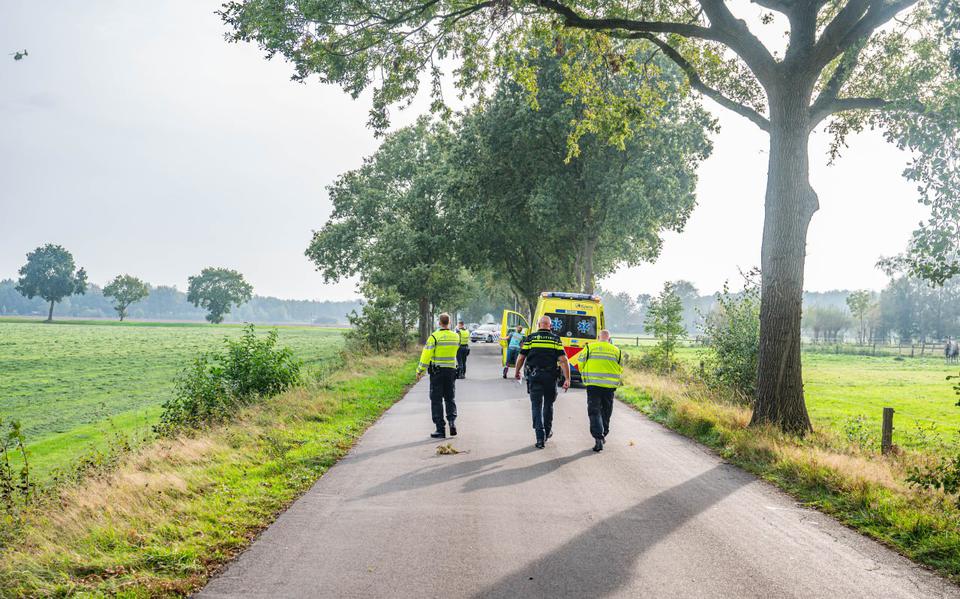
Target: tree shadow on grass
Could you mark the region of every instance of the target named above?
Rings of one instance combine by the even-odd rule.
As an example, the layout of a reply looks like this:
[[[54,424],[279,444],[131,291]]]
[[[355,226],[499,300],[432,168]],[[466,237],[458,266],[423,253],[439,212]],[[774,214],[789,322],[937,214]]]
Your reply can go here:
[[[750,477],[730,466],[718,465],[702,474],[644,500],[632,507],[606,518],[558,548],[535,560],[525,564],[473,596],[477,599],[528,597],[602,597],[618,592],[632,580],[640,557],[696,516],[753,481]]]

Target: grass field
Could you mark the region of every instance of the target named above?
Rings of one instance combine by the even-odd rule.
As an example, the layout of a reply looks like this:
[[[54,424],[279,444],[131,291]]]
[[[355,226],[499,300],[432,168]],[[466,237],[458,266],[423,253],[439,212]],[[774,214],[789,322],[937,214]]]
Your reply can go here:
[[[883,407],[895,408],[894,443],[903,447],[936,449],[942,444],[957,446],[960,442],[960,410],[950,382],[945,379],[947,375],[960,373],[960,365],[945,363],[942,357],[934,356],[897,359],[895,355],[866,356],[806,351],[802,354],[808,411],[815,427],[829,427],[843,434],[849,429],[858,425],[851,420],[863,417],[862,428],[868,434],[878,439]],[[684,346],[678,352],[679,359],[693,369],[697,369],[702,349]],[[621,337],[622,347],[628,353],[645,351],[652,342],[641,339],[639,349],[633,345],[633,339]]]
[[[176,374],[199,352],[217,348],[224,337],[240,335],[242,328],[238,325],[205,325],[193,323],[119,323],[107,321],[70,321],[48,324],[36,321],[0,320],[0,418],[20,420],[24,427],[34,468],[41,477],[55,468],[67,465],[84,449],[102,443],[112,432],[131,433],[148,430],[159,414],[161,404],[170,396]],[[316,368],[339,351],[343,343],[342,330],[311,327],[277,327],[281,345],[290,347],[309,369]],[[265,333],[271,327],[257,327]]]

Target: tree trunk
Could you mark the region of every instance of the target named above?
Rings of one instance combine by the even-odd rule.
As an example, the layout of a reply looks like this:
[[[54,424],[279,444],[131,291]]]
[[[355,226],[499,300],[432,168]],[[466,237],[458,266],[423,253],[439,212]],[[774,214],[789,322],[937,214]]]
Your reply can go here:
[[[46,322],[52,322],[53,313],[54,309],[55,302],[51,300],[49,309],[48,318]]]
[[[419,301],[419,344],[425,344],[431,332],[432,319],[431,316],[430,303],[428,298],[422,297]]]
[[[596,245],[596,238],[589,238],[584,242],[583,269],[583,286],[582,290],[584,293],[593,294],[595,290],[594,257]]]
[[[761,321],[757,393],[751,425],[772,424],[787,432],[802,434],[812,430],[804,399],[801,365],[801,337],[800,333],[806,237],[811,217],[818,208],[818,198],[809,183],[808,128],[806,120],[808,95],[797,88],[771,98],[770,152],[761,258]]]

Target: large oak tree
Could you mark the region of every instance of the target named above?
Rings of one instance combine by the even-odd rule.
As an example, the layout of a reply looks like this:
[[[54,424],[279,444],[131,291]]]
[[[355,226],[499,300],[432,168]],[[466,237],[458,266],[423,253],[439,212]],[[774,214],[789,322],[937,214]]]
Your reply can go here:
[[[787,44],[782,51],[766,46],[743,18],[737,18],[725,0],[415,0],[236,0],[225,5],[221,15],[233,31],[232,39],[258,42],[269,55],[282,54],[294,64],[297,80],[317,74],[322,81],[338,84],[355,96],[373,86],[372,124],[380,129],[387,125],[387,107],[415,96],[426,73],[436,104],[442,103],[443,64],[455,63],[454,79],[460,88],[482,96],[498,60],[528,46],[531,36],[565,49],[571,40],[652,44],[684,71],[691,88],[753,122],[769,135],[770,146],[761,259],[762,277],[760,363],[753,423],[773,423],[788,431],[803,433],[811,428],[803,396],[800,354],[801,297],[808,225],[820,202],[809,181],[809,138],[812,131],[825,122],[841,148],[846,134],[868,126],[885,129],[890,140],[917,153],[906,174],[920,181],[924,201],[933,205],[944,234],[920,241],[937,249],[957,240],[956,191],[960,183],[957,135],[960,95],[957,73],[957,13],[952,0],[755,0],[767,13],[757,20],[762,26],[787,28]],[[637,104],[644,105],[645,95],[618,96],[600,91],[594,83],[601,73],[622,69],[625,51],[614,44],[596,68],[569,71],[567,83],[591,109],[574,131],[599,130],[615,141],[630,135],[628,124]],[[527,63],[509,65],[520,82],[531,78]]]

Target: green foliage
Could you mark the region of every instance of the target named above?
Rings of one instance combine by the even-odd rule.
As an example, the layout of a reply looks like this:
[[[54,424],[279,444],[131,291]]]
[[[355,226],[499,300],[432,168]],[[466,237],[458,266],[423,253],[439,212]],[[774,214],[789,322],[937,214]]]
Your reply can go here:
[[[130,275],[117,275],[112,281],[103,288],[103,293],[104,297],[110,297],[114,298],[115,309],[122,322],[127,315],[127,309],[130,305],[139,301],[145,298],[149,295],[149,288],[143,281]]]
[[[723,291],[716,296],[717,302],[714,310],[704,318],[704,341],[708,349],[704,361],[708,369],[706,374],[712,383],[734,390],[744,398],[752,398],[756,387],[759,355],[760,313],[760,291],[759,272],[754,270],[745,274],[745,285],[740,293],[731,293],[728,284],[724,284]]]
[[[208,423],[228,419],[241,407],[262,398],[271,397],[296,384],[300,380],[301,362],[295,359],[290,348],[276,348],[278,337],[276,329],[259,338],[253,325],[248,325],[239,339],[224,338],[225,351],[204,353],[197,357],[190,366],[181,372],[177,379],[174,397],[164,403],[160,421],[155,430],[160,434],[168,435],[185,428],[196,428]]]
[[[649,78],[627,75],[597,81],[598,93],[638,94],[654,80],[658,87],[656,106],[637,111],[625,126],[637,126],[632,135],[614,145],[605,132],[588,128],[576,131],[576,157],[571,159],[568,143],[573,122],[580,122],[592,106],[566,85],[566,71],[578,65],[570,62],[573,52],[560,57],[540,46],[533,50],[531,84],[536,90],[536,109],[531,107],[529,87],[501,75],[490,101],[465,116],[456,128],[455,146],[451,152],[450,191],[445,206],[470,234],[458,236],[461,260],[469,266],[504,273],[512,288],[530,305],[543,289],[569,289],[594,292],[595,282],[622,264],[633,265],[653,259],[659,254],[662,231],[681,231],[695,203],[696,166],[712,152],[706,134],[714,125],[709,115],[687,97],[678,71],[662,58],[637,54],[629,60],[650,60]],[[584,47],[578,55],[589,61],[604,56],[599,50]]]
[[[860,290],[849,293],[846,301],[851,313],[859,322],[858,339],[858,343],[862,345],[865,339],[865,319],[873,304],[872,293],[867,290]]]
[[[854,445],[862,451],[869,451],[875,449],[879,444],[868,419],[862,414],[848,417],[843,424],[843,433],[846,441]]]
[[[960,508],[960,452],[956,456],[941,456],[935,464],[922,468],[914,468],[906,480],[913,486],[927,490],[938,490],[953,498],[956,505]]]
[[[305,254],[314,262],[326,281],[336,281],[359,274],[363,290],[389,290],[405,302],[415,302],[419,305],[422,337],[429,324],[432,306],[458,304],[463,290],[463,274],[454,261],[455,244],[460,233],[451,218],[442,209],[441,198],[449,176],[444,172],[445,154],[449,145],[449,133],[439,126],[431,126],[426,119],[388,135],[374,155],[366,159],[361,167],[341,175],[329,189],[334,211],[322,230],[316,231]]]
[[[0,417],[0,510],[11,513],[22,507],[30,498],[34,487],[31,477],[30,465],[28,459],[25,440],[20,422],[15,420],[7,422]]]
[[[15,289],[28,298],[39,296],[50,304],[48,320],[52,320],[54,304],[71,295],[85,293],[87,286],[87,276],[84,268],[76,269],[72,254],[59,245],[47,244],[27,254],[27,263],[19,269],[20,278]]]
[[[675,293],[673,284],[668,282],[658,296],[651,301],[644,323],[645,329],[657,339],[657,344],[649,354],[655,366],[661,370],[672,370],[676,363],[676,348],[679,340],[683,338],[686,333],[683,323],[683,306],[679,296]]]
[[[810,331],[814,342],[835,343],[841,340],[841,333],[850,327],[852,323],[850,316],[846,311],[832,307],[818,306],[811,306],[804,310],[803,316],[802,327]]]
[[[403,300],[395,291],[372,290],[368,288],[364,295],[369,298],[359,315],[355,310],[348,317],[352,328],[344,335],[348,342],[357,350],[371,350],[376,353],[380,353],[398,349],[407,349],[412,341],[410,331],[417,317],[417,307],[415,303]]]
[[[253,288],[244,279],[242,274],[236,271],[224,268],[215,268],[209,267],[202,270],[199,275],[189,277],[187,300],[195,306],[204,308],[208,311],[207,320],[214,324],[222,323],[224,315],[228,313],[233,305],[239,306],[251,299]]]

